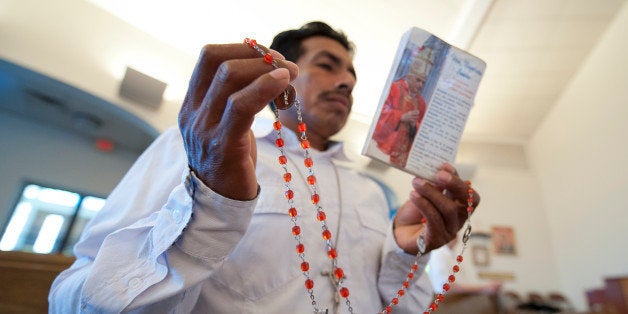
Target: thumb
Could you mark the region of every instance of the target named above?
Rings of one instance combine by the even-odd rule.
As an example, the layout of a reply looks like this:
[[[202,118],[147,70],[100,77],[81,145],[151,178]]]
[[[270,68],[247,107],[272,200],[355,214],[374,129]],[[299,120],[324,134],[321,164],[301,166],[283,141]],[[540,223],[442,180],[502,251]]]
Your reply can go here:
[[[221,126],[226,128],[230,134],[245,133],[250,129],[255,115],[265,107],[272,100],[276,97],[288,87],[290,79],[290,73],[288,69],[284,68],[277,68],[272,71],[262,75],[255,80],[250,84],[241,90],[235,93],[228,99],[224,115],[224,119],[221,120]]]

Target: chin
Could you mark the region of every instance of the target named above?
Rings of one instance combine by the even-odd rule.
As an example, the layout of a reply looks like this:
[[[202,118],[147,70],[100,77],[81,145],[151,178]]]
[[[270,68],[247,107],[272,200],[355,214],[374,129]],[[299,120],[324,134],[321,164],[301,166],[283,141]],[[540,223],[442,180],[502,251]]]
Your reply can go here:
[[[333,125],[337,127],[336,128],[334,134],[338,133],[339,132],[343,129],[346,124],[347,120],[347,118],[343,118],[345,119],[339,120]]]

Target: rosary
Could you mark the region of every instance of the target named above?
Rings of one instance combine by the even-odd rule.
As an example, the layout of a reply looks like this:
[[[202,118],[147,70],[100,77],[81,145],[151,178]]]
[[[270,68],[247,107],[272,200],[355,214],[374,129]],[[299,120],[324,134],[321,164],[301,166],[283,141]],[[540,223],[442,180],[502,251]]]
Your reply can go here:
[[[283,178],[286,187],[285,196],[289,207],[288,211],[292,224],[292,233],[297,243],[295,248],[300,261],[300,268],[305,278],[304,285],[311,301],[315,313],[327,313],[327,310],[319,310],[314,293],[314,282],[310,274],[310,267],[305,255],[305,247],[301,240],[301,230],[297,220],[298,213],[294,203],[294,193],[291,187],[292,176],[287,167],[288,159],[285,153],[281,130],[282,126],[279,120],[279,109],[284,110],[294,105],[297,112],[299,139],[304,152],[304,164],[307,170],[306,180],[311,190],[310,200],[316,212],[316,218],[321,224],[321,234],[324,241],[327,255],[331,261],[333,281],[336,285],[336,294],[344,299],[349,313],[354,313],[349,298],[350,294],[349,290],[344,284],[344,272],[337,262],[338,253],[332,241],[332,234],[327,225],[325,211],[319,203],[320,197],[316,188],[316,177],[313,170],[313,161],[309,153],[310,145],[306,135],[307,126],[302,120],[301,108],[293,88],[290,84],[287,90],[273,101],[275,117],[273,127],[277,134],[275,145],[280,153],[278,161],[284,171]],[[460,253],[456,258],[456,264],[452,267],[447,283],[443,284],[441,291],[423,313],[428,314],[434,312],[438,309],[438,305],[444,301],[446,295],[455,281],[463,260],[463,256],[471,231],[470,217],[473,211],[474,193],[470,181],[465,181],[468,187],[467,212],[467,218],[462,239],[463,245]],[[418,259],[425,254],[426,246],[424,235],[420,235],[417,240],[418,252],[405,279],[396,294],[384,308],[377,313],[392,313],[393,307],[397,305],[405,294],[418,268]],[[245,38],[244,43],[259,52],[263,58],[264,62],[278,69],[278,66],[272,55],[260,47],[254,39]],[[424,217],[420,223],[427,223]]]

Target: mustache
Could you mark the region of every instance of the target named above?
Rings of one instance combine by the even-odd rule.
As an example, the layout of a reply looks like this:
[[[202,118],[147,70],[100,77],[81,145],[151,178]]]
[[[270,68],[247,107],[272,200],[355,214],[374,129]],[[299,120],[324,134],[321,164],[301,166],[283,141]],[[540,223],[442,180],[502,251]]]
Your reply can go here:
[[[346,88],[341,88],[337,89],[324,91],[322,93],[323,96],[333,95],[342,96],[348,98],[352,95],[351,94],[352,91]]]
[[[353,100],[352,95],[350,90],[344,89],[341,89],[337,90],[323,91],[319,96],[324,99],[339,97],[342,97],[346,99],[348,104],[352,104]]]

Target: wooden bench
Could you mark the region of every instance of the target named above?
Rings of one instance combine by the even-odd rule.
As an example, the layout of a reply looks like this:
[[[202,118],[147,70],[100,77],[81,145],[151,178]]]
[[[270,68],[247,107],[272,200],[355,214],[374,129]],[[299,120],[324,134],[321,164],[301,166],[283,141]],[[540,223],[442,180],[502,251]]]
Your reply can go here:
[[[22,252],[0,251],[0,313],[48,313],[48,307],[47,297],[52,283],[58,274],[63,270],[68,268],[74,262],[74,258],[68,256],[53,254],[38,254]]]

